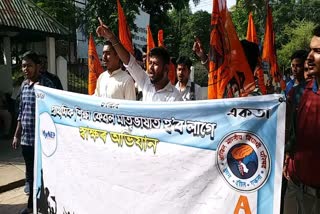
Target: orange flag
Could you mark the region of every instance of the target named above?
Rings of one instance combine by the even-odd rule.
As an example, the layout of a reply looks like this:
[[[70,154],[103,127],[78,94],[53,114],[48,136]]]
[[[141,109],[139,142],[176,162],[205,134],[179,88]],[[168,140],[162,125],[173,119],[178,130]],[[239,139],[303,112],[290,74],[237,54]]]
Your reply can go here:
[[[247,31],[246,40],[256,43],[257,45],[259,44],[256,32],[256,30],[252,14],[252,12],[249,13]],[[261,59],[259,56],[259,61],[254,75],[258,78],[258,85],[262,93],[262,94],[266,94],[266,87],[264,81],[264,75],[263,70],[261,66]]]
[[[91,34],[90,34],[89,38],[88,53],[88,68],[89,72],[88,81],[88,94],[90,95],[94,94],[96,86],[96,83],[99,76],[104,71],[100,63],[100,62],[96,49],[95,43],[93,38]]]
[[[276,55],[275,42],[275,38],[273,28],[273,22],[272,13],[271,9],[269,5],[267,5],[267,18],[266,22],[264,40],[262,58],[263,69],[268,71],[273,78],[275,82],[281,82],[282,78],[281,79],[281,75],[279,72]]]
[[[255,73],[255,75],[258,79],[258,85],[260,90],[263,95],[267,94],[267,90],[264,82],[264,74],[263,70],[261,66],[261,62],[259,62],[258,61],[259,65],[256,70]]]
[[[213,0],[213,10],[211,18],[210,50],[209,57],[208,93],[208,98],[212,99],[236,96],[235,92],[240,90],[240,96],[243,96],[254,89],[255,85],[253,75],[245,56],[230,15],[227,9],[226,0]]]
[[[118,16],[118,23],[119,35],[119,39],[122,44],[126,49],[126,50],[132,54],[134,54],[134,51],[132,43],[131,33],[128,25],[127,24],[126,18],[123,10],[120,3],[120,0],[117,0]]]
[[[147,25],[147,58],[146,67],[148,71],[149,67],[149,56],[150,50],[154,48],[155,46],[155,45],[152,34],[151,30],[149,25]]]
[[[165,47],[164,44],[164,34],[162,29],[161,28],[158,32],[158,47]]]
[[[175,65],[171,62],[171,59],[170,62],[168,75],[169,81],[170,79],[171,84],[175,85],[176,79],[176,69]],[[164,47],[165,49],[164,40],[164,34],[162,29],[161,28],[158,32],[158,46],[160,47]]]
[[[249,13],[249,14],[247,30],[246,40],[251,41],[249,42],[253,42],[257,44],[258,44],[258,40],[256,32],[256,30],[252,14],[252,12]]]

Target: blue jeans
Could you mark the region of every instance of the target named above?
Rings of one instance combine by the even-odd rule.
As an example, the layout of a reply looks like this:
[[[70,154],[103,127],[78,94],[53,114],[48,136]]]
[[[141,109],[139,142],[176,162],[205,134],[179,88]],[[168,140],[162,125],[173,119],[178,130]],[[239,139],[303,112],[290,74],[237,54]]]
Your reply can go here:
[[[287,188],[284,200],[284,214],[319,214],[320,212],[320,197],[314,194],[310,194],[310,192],[305,189],[302,185],[300,186],[297,185],[291,181],[288,181]]]

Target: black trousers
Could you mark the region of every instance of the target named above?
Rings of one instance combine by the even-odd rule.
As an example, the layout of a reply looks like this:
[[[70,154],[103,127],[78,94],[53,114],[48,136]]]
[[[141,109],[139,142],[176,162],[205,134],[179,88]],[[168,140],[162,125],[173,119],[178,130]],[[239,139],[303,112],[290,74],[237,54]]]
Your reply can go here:
[[[22,145],[22,154],[24,158],[26,167],[26,181],[29,183],[30,187],[30,192],[28,200],[28,208],[32,209],[33,207],[33,189],[34,171],[34,146],[26,146]]]

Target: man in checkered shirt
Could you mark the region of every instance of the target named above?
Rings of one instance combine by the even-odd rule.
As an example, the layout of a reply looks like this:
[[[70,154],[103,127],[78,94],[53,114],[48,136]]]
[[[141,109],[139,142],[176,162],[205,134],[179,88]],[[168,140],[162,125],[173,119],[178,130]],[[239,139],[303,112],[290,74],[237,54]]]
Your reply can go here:
[[[38,55],[31,51],[29,51],[22,55],[22,70],[26,78],[23,82],[21,86],[20,93],[20,101],[19,112],[17,122],[17,126],[12,144],[13,148],[16,149],[21,143],[22,150],[22,154],[24,158],[26,167],[26,179],[30,186],[30,192],[28,200],[28,204],[27,208],[23,209],[20,213],[24,214],[28,213],[32,213],[33,209],[33,178],[34,156],[35,128],[35,96],[34,85],[37,84],[49,87],[54,88],[53,82],[43,75],[40,74],[40,61]]]

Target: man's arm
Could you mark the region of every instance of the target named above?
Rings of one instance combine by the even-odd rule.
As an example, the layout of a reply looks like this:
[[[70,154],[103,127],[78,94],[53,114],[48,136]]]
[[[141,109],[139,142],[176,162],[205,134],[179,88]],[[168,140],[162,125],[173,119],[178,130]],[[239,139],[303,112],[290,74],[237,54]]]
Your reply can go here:
[[[121,43],[113,33],[110,28],[103,23],[99,17],[100,26],[97,27],[96,32],[97,33],[99,37],[103,37],[104,39],[109,40],[112,44],[122,62],[127,65],[128,63],[129,65],[130,56],[129,52],[125,49]]]
[[[124,65],[134,80],[136,81],[140,88],[143,88],[145,82],[148,77],[146,73],[142,68],[137,62],[134,57],[130,54],[118,40],[111,30],[104,24],[103,23],[99,17],[100,26],[99,26],[96,31],[98,35],[99,36],[105,38],[103,39],[109,40],[112,44],[119,57],[124,64]]]
[[[293,126],[294,121],[292,119],[293,116],[292,115],[294,110],[294,106],[292,102],[291,101],[293,93],[289,93],[290,95],[287,100],[286,107],[286,112],[285,131],[285,151],[283,169],[283,173],[284,177],[288,180],[290,180],[290,177],[288,171],[288,167],[290,160],[291,157],[290,157],[293,151],[294,143],[293,141],[295,141],[295,135],[294,124]]]
[[[15,150],[16,149],[19,147],[21,139],[22,128],[21,123],[20,121],[17,121],[17,125],[16,130],[14,136],[13,143],[12,141],[12,146]]]
[[[209,61],[208,57],[204,52],[204,50],[201,42],[199,38],[197,37],[195,37],[195,39],[192,50],[193,50],[193,51],[201,61],[201,65],[202,63],[208,71],[209,69]]]

